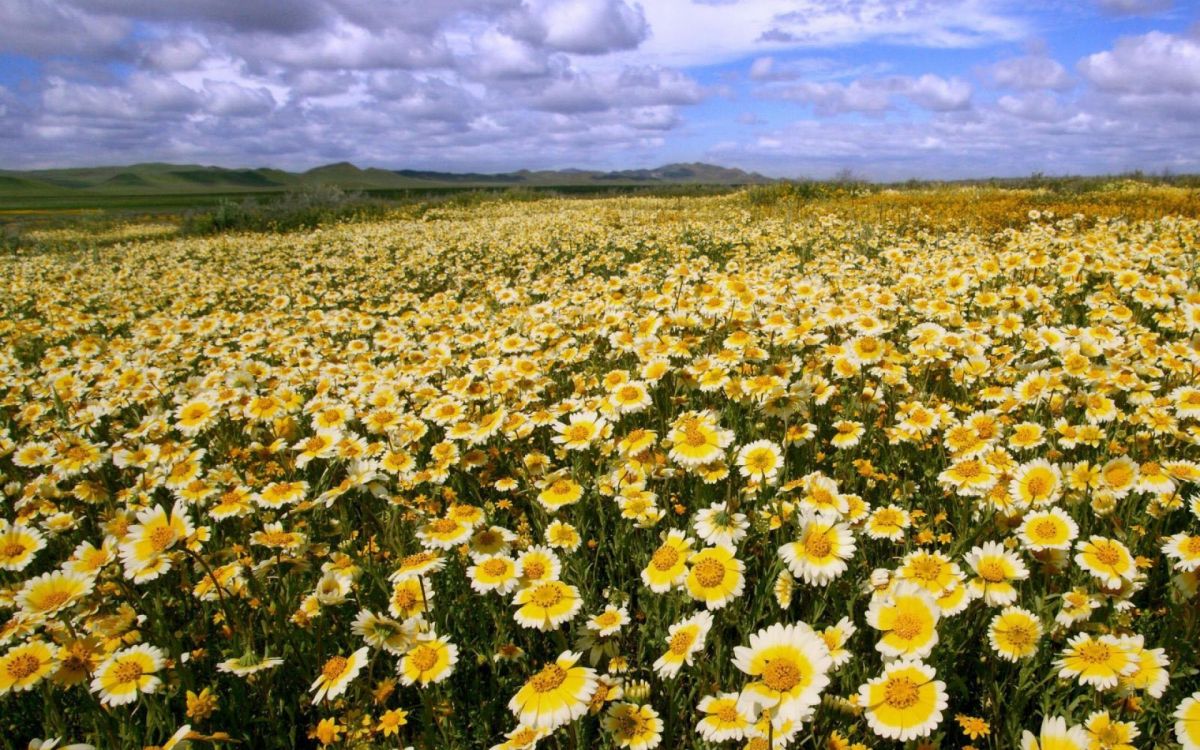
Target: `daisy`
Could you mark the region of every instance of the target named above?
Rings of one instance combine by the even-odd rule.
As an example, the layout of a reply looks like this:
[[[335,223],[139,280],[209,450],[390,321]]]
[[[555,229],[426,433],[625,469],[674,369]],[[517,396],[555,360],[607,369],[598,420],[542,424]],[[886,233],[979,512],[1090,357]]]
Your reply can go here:
[[[546,544],[550,547],[571,552],[576,551],[582,542],[582,538],[575,527],[560,520],[555,520],[548,525],[545,530]]]
[[[843,420],[839,420],[833,424],[836,433],[831,440],[831,444],[834,448],[841,449],[849,448],[857,445],[865,431],[865,429],[861,423],[855,421]]]
[[[798,540],[784,545],[778,549],[778,554],[784,561],[793,575],[812,585],[824,586],[840,576],[848,569],[847,561],[852,558],[856,549],[854,538],[848,526],[826,517],[816,516],[803,521]]]
[[[610,735],[619,747],[635,750],[646,750],[657,747],[660,743],[663,724],[657,712],[649,705],[639,705],[627,702],[619,702],[612,705],[601,722],[603,727]]]
[[[474,532],[469,543],[471,555],[475,557],[507,554],[517,537],[511,530],[498,526],[490,526]]]
[[[744,563],[735,557],[735,551],[729,548],[717,546],[704,549],[692,554],[689,560],[690,570],[686,578],[685,584],[688,592],[693,599],[703,602],[708,609],[720,609],[742,594],[744,585]]]
[[[155,579],[170,569],[172,565],[170,557],[166,553],[178,542],[192,535],[195,530],[181,501],[176,501],[170,513],[160,506],[143,509],[137,513],[138,523],[131,527],[119,546],[126,577],[140,583]]]
[[[515,561],[506,555],[481,556],[468,568],[467,573],[472,590],[482,594],[493,590],[505,596],[515,589],[519,582],[519,578]]]
[[[561,574],[561,561],[554,551],[546,547],[536,545],[529,548],[518,557],[516,563],[520,574],[522,587],[527,587],[535,583],[553,580],[557,580]]]
[[[648,391],[644,383],[632,380],[619,385],[611,391],[609,396],[616,411],[622,414],[636,413],[651,405],[652,401]]]
[[[697,511],[693,519],[693,526],[699,538],[711,545],[734,547],[746,536],[749,523],[745,514],[729,511],[726,503],[722,502]]]
[[[758,716],[760,709],[774,709],[772,717],[779,720],[805,720],[820,700],[821,693],[829,683],[828,673],[832,662],[829,652],[822,639],[806,624],[800,623],[785,625],[777,623],[750,635],[749,646],[735,646],[733,663],[742,672],[757,679],[745,685],[738,699],[738,708],[748,716]]]
[[[600,613],[589,618],[586,624],[586,628],[600,637],[606,637],[617,633],[622,627],[630,622],[626,606],[616,606],[610,604]]]
[[[999,480],[996,470],[988,463],[979,459],[971,458],[957,461],[938,475],[939,481],[952,487],[960,494],[968,496],[982,496]]]
[[[274,668],[282,664],[284,659],[276,657],[261,657],[252,653],[247,653],[240,657],[227,659],[217,664],[218,671],[244,677],[250,676],[259,672]]]
[[[491,750],[535,750],[538,741],[552,733],[547,729],[538,729],[522,725],[518,725],[515,729],[505,734],[506,741],[497,745],[492,746]]]
[[[849,617],[843,617],[839,622],[819,632],[829,650],[831,658],[831,668],[835,670],[850,661],[853,655],[845,646],[857,630]]]
[[[906,510],[895,505],[889,505],[874,509],[868,518],[864,532],[872,539],[887,539],[893,541],[902,541],[906,530],[911,524],[911,517]]]
[[[706,612],[700,612],[692,616],[670,626],[667,638],[668,650],[654,662],[653,667],[661,678],[674,678],[685,663],[691,667],[695,653],[701,649],[713,622],[712,614]]]
[[[433,631],[420,635],[414,644],[403,656],[398,666],[401,683],[405,685],[419,684],[423,686],[440,682],[450,676],[457,661],[458,648],[445,637],[439,637]]]
[[[472,533],[472,527],[453,518],[440,518],[429,521],[417,530],[416,535],[423,546],[429,549],[444,550],[449,550],[467,542]]]
[[[522,626],[547,631],[556,629],[562,624],[571,620],[583,606],[577,587],[553,580],[534,584],[518,592],[513,603],[519,607],[513,617]]]
[[[0,657],[0,696],[13,692],[20,692],[28,690],[45,678],[52,670],[55,664],[54,651],[49,645],[39,640],[32,640],[10,650]]]
[[[534,728],[551,730],[575,720],[586,713],[589,701],[597,689],[597,679],[595,671],[589,668],[575,666],[582,655],[578,653],[565,651],[553,662],[548,664],[528,680],[509,702],[508,706],[521,723]]]
[[[1076,546],[1077,552],[1074,559],[1077,564],[1109,588],[1113,589],[1120,588],[1123,582],[1132,581],[1137,573],[1134,559],[1126,546],[1119,541],[1094,535],[1089,540],[1078,542]]]
[[[1182,532],[1167,538],[1162,547],[1163,553],[1169,558],[1175,561],[1173,567],[1177,570],[1189,572],[1200,569],[1200,535],[1192,535]]]
[[[135,701],[139,692],[150,694],[156,692],[163,682],[155,674],[165,665],[165,656],[160,649],[143,643],[113,652],[97,669],[90,686],[91,692],[99,694],[101,703],[106,706],[122,705]]]
[[[679,530],[671,530],[664,541],[652,555],[648,564],[642,571],[641,576],[643,583],[655,593],[665,593],[681,583],[688,573],[687,564],[694,541]]]
[[[48,616],[70,606],[93,590],[93,578],[82,574],[56,571],[28,579],[17,595],[16,604],[26,613],[37,616]]]
[[[1175,727],[1175,737],[1185,750],[1200,750],[1200,691],[1197,691],[1182,701],[1172,715],[1176,720]]]
[[[918,550],[908,554],[902,559],[897,574],[899,578],[914,582],[935,596],[940,596],[959,580],[958,566],[943,554],[937,551]]]
[[[412,619],[403,623],[364,609],[357,614],[352,624],[351,631],[362,638],[369,646],[382,649],[394,654],[402,654],[409,649],[417,634],[417,619]]]
[[[710,412],[688,411],[676,418],[668,435],[671,445],[670,458],[687,468],[694,468],[716,461],[724,456],[724,449],[733,441],[733,432],[720,429],[716,416]]]
[[[862,707],[869,726],[879,736],[904,742],[919,737],[928,736],[942,721],[942,712],[947,706],[947,695],[944,682],[937,680],[935,670],[919,661],[899,660],[886,664],[882,675],[862,685],[857,695],[858,705]]]
[[[315,694],[312,702],[317,703],[335,698],[345,692],[350,682],[354,680],[368,660],[369,649],[365,646],[353,652],[349,657],[339,655],[329,658],[322,668],[321,672],[310,688]]]
[[[937,627],[941,614],[933,597],[925,590],[911,582],[901,581],[887,595],[874,597],[869,605],[866,617],[869,626],[884,633],[875,646],[886,658],[917,658],[927,656],[938,641]]]
[[[1062,488],[1062,477],[1060,468],[1042,458],[1020,465],[1009,485],[1009,495],[1014,505],[1020,508],[1036,507],[1053,503],[1060,496]]]
[[[588,448],[592,443],[601,438],[607,425],[606,420],[593,411],[584,411],[572,415],[567,424],[556,422],[553,426],[556,433],[551,440],[567,450],[583,450]]]
[[[401,558],[398,568],[392,572],[389,577],[391,581],[398,582],[421,576],[426,576],[442,569],[445,564],[445,559],[436,551],[424,551]]]
[[[1139,465],[1126,456],[1122,456],[1108,461],[1100,470],[1100,477],[1107,491],[1111,493],[1113,497],[1119,499],[1125,497],[1135,486],[1139,477]]]
[[[1119,678],[1119,687],[1125,691],[1140,690],[1155,699],[1161,698],[1171,680],[1168,670],[1170,662],[1162,648],[1150,649],[1144,647],[1144,638],[1141,634],[1133,636],[1122,636],[1121,643],[1135,659],[1138,667],[1132,672]]]
[[[583,487],[571,477],[560,473],[548,477],[540,483],[540,491],[536,499],[549,511],[553,512],[563,507],[576,503],[583,495]]]
[[[1069,550],[1072,543],[1078,536],[1078,524],[1062,509],[1056,507],[1028,514],[1016,532],[1023,545],[1032,552],[1041,552],[1049,550]]]
[[[1048,716],[1043,718],[1039,735],[1037,736],[1027,730],[1022,735],[1020,750],[1087,750],[1089,746],[1089,738],[1085,729],[1078,725],[1068,726],[1065,718]]]
[[[696,727],[697,732],[708,742],[722,742],[728,740],[739,740],[743,738],[750,722],[746,715],[738,708],[739,693],[719,693],[703,697],[698,705],[698,710],[705,715],[698,723]]]
[[[969,581],[968,585],[975,596],[980,597],[990,606],[1006,606],[1016,601],[1018,593],[1012,582],[1027,579],[1029,570],[1016,554],[1005,549],[1002,544],[995,542],[986,542],[981,546],[975,546],[965,557],[965,562],[977,576]]]
[[[1084,723],[1084,727],[1089,736],[1089,750],[1135,750],[1133,741],[1141,733],[1133,722],[1114,721],[1107,711],[1097,711],[1089,715]]]
[[[1053,665],[1059,669],[1058,676],[1063,678],[1077,677],[1081,684],[1090,685],[1101,691],[1116,687],[1121,676],[1132,674],[1137,668],[1137,660],[1120,640],[1114,636],[1105,634],[1095,637],[1081,632],[1068,640],[1068,645]]]
[[[1007,607],[992,618],[988,628],[988,637],[990,645],[1001,658],[1014,662],[1034,655],[1037,650],[1037,645],[1043,633],[1043,627],[1040,620],[1034,613],[1019,607]]]
[[[738,452],[736,462],[742,476],[754,481],[769,483],[775,479],[783,462],[782,453],[778,445],[769,440],[759,440],[743,446]]]
[[[208,398],[198,397],[180,405],[176,411],[176,427],[181,433],[190,437],[196,435],[211,426],[218,415],[218,409]]]
[[[8,526],[5,521],[0,523],[0,570],[20,571],[29,565],[38,551],[46,547],[46,541],[42,534],[35,529],[19,523]]]

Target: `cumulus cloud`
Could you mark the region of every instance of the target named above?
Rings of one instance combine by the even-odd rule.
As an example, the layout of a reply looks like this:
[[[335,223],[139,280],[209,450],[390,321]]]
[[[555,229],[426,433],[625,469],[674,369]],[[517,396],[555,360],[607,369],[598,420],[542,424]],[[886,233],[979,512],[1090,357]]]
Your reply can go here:
[[[966,81],[956,78],[944,78],[930,73],[919,77],[893,76],[885,78],[865,78],[853,80],[849,83],[806,81],[780,88],[765,89],[762,93],[766,96],[805,102],[812,105],[819,115],[833,115],[852,112],[878,114],[894,108],[898,97],[902,96],[923,109],[940,112],[967,109],[971,103],[972,87]]]
[[[640,4],[631,5],[622,0],[531,0],[506,20],[506,30],[514,36],[530,43],[558,51],[589,55],[636,48],[650,33],[643,10]]]
[[[989,68],[988,72],[995,84],[1001,87],[1022,90],[1036,90],[1043,89],[1062,90],[1069,89],[1073,84],[1070,76],[1063,65],[1046,55],[1030,55],[1002,60]]]
[[[1121,38],[1113,49],[1086,56],[1079,64],[1080,72],[1096,87],[1106,91],[1147,93],[1200,93],[1200,40],[1155,31],[1144,35]]]

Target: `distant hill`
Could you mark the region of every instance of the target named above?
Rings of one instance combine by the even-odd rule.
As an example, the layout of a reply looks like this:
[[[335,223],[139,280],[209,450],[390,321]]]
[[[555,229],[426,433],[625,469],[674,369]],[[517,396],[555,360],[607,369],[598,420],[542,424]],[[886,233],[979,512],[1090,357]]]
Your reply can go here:
[[[530,186],[534,187],[696,184],[719,185],[761,184],[774,181],[757,173],[702,163],[669,164],[657,168],[608,171],[569,169],[554,171],[522,171],[494,174],[362,168],[347,162],[338,162],[299,173],[267,168],[236,169],[208,166],[149,163],[120,166],[20,171],[0,171],[0,196],[129,195],[278,191],[313,186],[336,186],[344,189],[373,190],[456,187]]]

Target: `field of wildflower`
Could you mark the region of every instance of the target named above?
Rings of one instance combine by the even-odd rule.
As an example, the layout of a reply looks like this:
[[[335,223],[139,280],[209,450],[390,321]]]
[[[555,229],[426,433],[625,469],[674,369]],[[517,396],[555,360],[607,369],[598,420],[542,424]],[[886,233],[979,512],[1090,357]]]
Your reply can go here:
[[[184,748],[975,748],[1059,750],[1200,749],[1200,259],[1200,197],[1192,190],[1121,183],[1076,198],[985,188],[855,192],[817,201],[776,188],[709,197],[632,197],[445,203],[301,233],[173,237],[169,226],[117,230],[115,243],[11,251],[0,266],[0,747]]]

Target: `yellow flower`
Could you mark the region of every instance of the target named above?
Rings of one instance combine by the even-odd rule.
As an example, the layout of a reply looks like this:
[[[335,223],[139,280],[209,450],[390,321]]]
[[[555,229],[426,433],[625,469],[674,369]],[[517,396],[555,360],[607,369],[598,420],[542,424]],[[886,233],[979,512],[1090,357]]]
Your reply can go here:
[[[619,747],[635,750],[648,750],[660,744],[663,724],[657,712],[650,706],[624,702],[612,704],[602,722],[603,728],[608,732]]]
[[[1137,662],[1120,640],[1111,635],[1102,635],[1095,637],[1085,633],[1080,633],[1068,640],[1068,645],[1054,664],[1059,670],[1059,676],[1065,678],[1077,677],[1082,684],[1090,685],[1101,691],[1116,687],[1121,676],[1130,674],[1137,669]]]
[[[216,710],[219,702],[218,698],[209,687],[205,687],[198,694],[190,690],[186,691],[186,714],[189,719],[196,721],[203,721],[210,717]]]
[[[680,583],[687,574],[687,564],[694,541],[678,530],[671,530],[662,544],[655,551],[641,574],[642,580],[648,588],[657,593],[664,593]]]
[[[317,739],[323,746],[332,744],[336,742],[340,739],[340,735],[345,731],[345,727],[339,724],[335,718],[326,718],[321,720],[315,728],[310,732],[309,737]]]
[[[972,740],[989,735],[991,730],[989,725],[985,720],[981,718],[958,714],[955,718],[965,735]]]
[[[392,709],[381,715],[378,721],[377,730],[382,733],[385,737],[394,735],[398,733],[400,727],[407,724],[407,712],[401,709]]]
[[[938,680],[934,669],[918,661],[900,660],[887,664],[882,675],[860,686],[858,696],[868,723],[874,732],[883,737],[904,742],[919,737],[928,736],[942,721],[942,711],[948,706],[944,683]]]
[[[91,684],[91,691],[99,693],[101,704],[112,706],[130,703],[137,699],[139,692],[150,694],[156,692],[162,683],[160,678],[155,675],[165,664],[164,654],[156,647],[140,644],[113,653],[97,669]]]
[[[883,633],[875,648],[888,658],[904,657],[909,658],[927,656],[938,642],[938,624],[941,612],[936,602],[927,591],[907,580],[896,584],[891,593],[873,598],[869,606],[866,617],[868,624]]]
[[[1093,535],[1086,541],[1080,541],[1077,545],[1078,552],[1074,559],[1077,564],[1099,580],[1108,588],[1116,589],[1121,587],[1124,581],[1132,581],[1136,573],[1135,562],[1127,547],[1119,541]]]
[[[698,705],[698,710],[705,715],[695,727],[705,740],[713,742],[742,739],[751,722],[738,707],[739,694],[735,693],[716,693],[718,694],[705,696]]]
[[[779,720],[804,720],[809,712],[820,700],[821,693],[829,683],[828,673],[832,661],[826,644],[810,627],[803,623],[785,625],[776,623],[751,635],[748,646],[735,646],[733,663],[741,672],[758,679],[746,685],[739,696],[738,707],[749,716],[758,716],[760,707],[774,709],[772,715]]]
[[[315,693],[313,703],[319,703],[325,700],[330,700],[344,693],[350,683],[358,674],[366,663],[368,656],[368,647],[362,647],[348,657],[337,655],[330,658],[325,662],[320,674],[309,689]]]
[[[654,662],[653,667],[660,676],[666,678],[674,678],[684,664],[692,665],[694,654],[703,647],[705,639],[713,623],[712,615],[707,612],[701,612],[670,626],[667,638],[668,650]]]
[[[1178,742],[1187,750],[1197,750],[1200,746],[1200,690],[1186,698],[1180,703],[1173,715],[1176,720],[1175,727],[1175,735]]]
[[[16,602],[24,612],[37,616],[48,616],[70,606],[93,590],[93,578],[84,574],[56,571],[29,579],[17,595]]]
[[[1036,654],[1038,642],[1043,632],[1041,621],[1030,611],[1017,607],[1007,607],[991,620],[988,630],[988,638],[992,647],[1000,657],[1009,661],[1016,661]]]
[[[718,546],[704,549],[695,553],[689,558],[690,570],[686,579],[686,588],[693,599],[703,602],[710,610],[722,608],[742,594],[744,585],[744,564],[737,558],[731,548]]]
[[[580,610],[582,602],[577,588],[559,581],[550,580],[531,585],[517,593],[513,603],[519,607],[514,616],[516,621],[523,626],[544,631],[556,629],[562,624],[572,619]]]
[[[596,672],[589,668],[575,666],[582,654],[565,651],[553,662],[547,665],[529,679],[508,703],[509,708],[525,726],[540,729],[553,729],[568,723],[586,713],[589,701],[597,689]]]
[[[6,527],[7,521],[0,520],[0,570],[20,571],[24,569],[33,559],[37,552],[46,546],[45,538],[35,529],[27,527],[19,523]]]
[[[0,657],[0,696],[8,693],[28,690],[41,681],[54,667],[54,653],[50,646],[39,640],[33,640],[12,649]]]
[[[457,661],[458,648],[446,638],[437,636],[436,633],[427,633],[420,637],[409,651],[402,657],[399,668],[401,682],[405,685],[419,684],[423,686],[443,681],[450,676]]]

